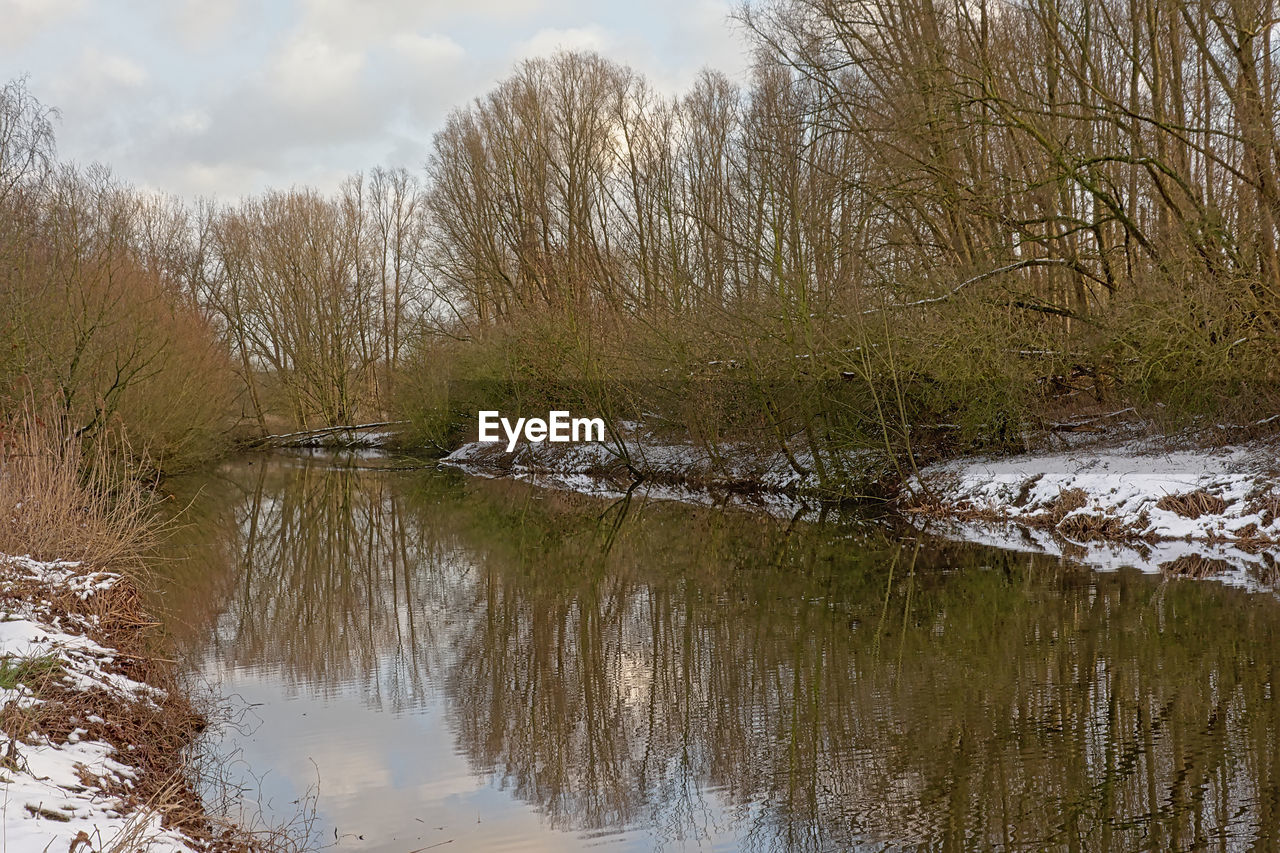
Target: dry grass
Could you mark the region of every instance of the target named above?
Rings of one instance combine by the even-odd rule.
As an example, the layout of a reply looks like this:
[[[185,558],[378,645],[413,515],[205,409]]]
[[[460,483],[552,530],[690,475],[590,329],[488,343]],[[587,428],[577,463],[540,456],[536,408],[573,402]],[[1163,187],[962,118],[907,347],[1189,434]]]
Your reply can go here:
[[[1134,538],[1134,531],[1118,519],[1104,514],[1076,513],[1061,520],[1056,527],[1057,532],[1065,537],[1076,541],[1105,540],[1119,541]]]
[[[1189,493],[1168,495],[1161,498],[1156,505],[1159,509],[1173,512],[1181,517],[1189,519],[1195,519],[1207,514],[1221,514],[1229,505],[1226,500],[1202,490],[1198,490]]]
[[[1269,488],[1256,495],[1252,496],[1246,508],[1246,514],[1255,514],[1259,516],[1263,526],[1269,526],[1280,514],[1280,493],[1274,488]]]
[[[101,853],[131,853],[145,850],[153,839],[152,818],[159,816],[162,825],[182,808],[184,781],[181,776],[175,776],[153,794],[150,800],[131,814],[122,829],[100,847]]]
[[[160,534],[160,524],[154,511],[155,497],[131,478],[124,456],[106,453],[99,444],[91,448],[60,428],[56,416],[39,413],[29,404],[8,421],[0,421],[0,553],[27,554],[42,560],[60,559],[81,561],[96,566],[135,566]]]
[[[1078,488],[1062,489],[1058,496],[1048,510],[1050,519],[1054,525],[1058,524],[1069,514],[1084,507],[1088,501],[1088,494],[1082,489]]]

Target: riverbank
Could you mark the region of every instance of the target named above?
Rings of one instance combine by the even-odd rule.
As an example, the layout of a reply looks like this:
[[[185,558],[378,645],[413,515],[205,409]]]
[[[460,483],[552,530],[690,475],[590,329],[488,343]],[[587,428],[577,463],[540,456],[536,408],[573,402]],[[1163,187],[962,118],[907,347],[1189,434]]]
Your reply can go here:
[[[247,849],[250,845],[206,814],[188,767],[189,747],[206,725],[206,718],[179,686],[174,665],[156,657],[148,642],[153,623],[141,607],[139,592],[128,577],[70,562],[46,562],[0,555],[0,776],[4,781],[0,846],[10,853],[53,851],[186,851]]]
[[[1276,554],[1280,552],[1280,443],[1272,437],[1212,448],[1186,435],[1180,439],[1142,437],[1087,441],[1070,448],[999,457],[960,457],[932,464],[898,483],[873,454],[853,454],[827,463],[849,479],[848,493],[874,494],[895,504],[914,527],[948,538],[1064,557],[1104,570],[1126,566],[1174,575],[1215,578],[1245,586],[1275,588],[1280,581]],[[632,426],[618,442],[595,444],[523,444],[510,454],[496,444],[466,443],[442,460],[475,475],[513,477],[549,487],[598,494],[619,494],[640,479],[649,495],[697,503],[718,501],[755,506],[784,514],[801,511],[821,493],[809,453],[771,454],[739,444],[712,453],[688,444],[662,443]]]
[[[614,428],[605,442],[561,443],[521,443],[509,453],[503,443],[466,442],[441,459],[443,463],[479,475],[506,476],[556,488],[593,493],[623,491],[640,482],[676,496],[706,495],[732,497],[747,501],[814,500],[825,490],[818,471],[821,464],[828,483],[836,480],[847,495],[882,496],[884,486],[893,476],[881,455],[867,453],[827,454],[818,464],[806,448],[777,453],[747,442],[727,442],[711,447],[660,438],[637,423],[624,423]]]
[[[1008,521],[1055,532],[1067,539],[1157,542],[1175,540],[1236,543],[1248,547],[1280,544],[1280,443],[1271,440],[1221,447],[1192,447],[1172,440],[1133,439],[1125,441],[1002,458],[986,457],[958,459],[929,466],[907,485],[906,508],[912,512],[969,521]]]
[[[1255,439],[1225,446],[1206,446],[1189,436],[1169,438],[1133,438],[1092,443],[1072,448],[1004,457],[961,458],[930,465],[904,485],[901,507],[927,528],[947,537],[1072,558],[1100,568],[1131,566],[1178,576],[1211,577],[1246,586],[1276,587],[1280,579],[1280,442],[1273,438]]]

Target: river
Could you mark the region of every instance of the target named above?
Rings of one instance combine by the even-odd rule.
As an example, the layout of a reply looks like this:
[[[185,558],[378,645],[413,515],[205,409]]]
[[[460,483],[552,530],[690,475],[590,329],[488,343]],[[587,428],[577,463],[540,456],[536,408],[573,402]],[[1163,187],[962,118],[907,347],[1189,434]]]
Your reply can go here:
[[[269,823],[310,821],[311,838],[341,851],[465,850],[1243,850],[1280,845],[1280,705],[1273,695],[1280,640],[1280,604],[1275,595],[1127,570],[1101,574],[1059,559],[933,539],[888,521],[841,515],[803,519],[650,499],[606,500],[431,469],[395,471],[368,457],[275,454],[243,457],[170,485],[186,512],[157,565],[159,610],[180,651],[231,707],[236,724],[219,727],[207,743],[225,782],[246,788],[250,810]]]

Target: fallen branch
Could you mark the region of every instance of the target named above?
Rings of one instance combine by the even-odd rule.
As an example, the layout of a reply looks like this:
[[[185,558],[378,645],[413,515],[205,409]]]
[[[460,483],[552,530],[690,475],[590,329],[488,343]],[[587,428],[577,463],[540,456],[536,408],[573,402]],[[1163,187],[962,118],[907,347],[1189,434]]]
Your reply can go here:
[[[1060,431],[1067,432],[1080,430],[1096,423],[1136,411],[1132,406],[1121,410],[1088,418],[1080,419],[1072,421],[1058,422],[1051,423],[1048,428],[1052,431]]]
[[[353,425],[340,425],[300,431],[289,433],[264,436],[254,441],[254,445],[262,445],[275,444],[279,442],[343,432],[347,432],[384,427],[408,425],[410,421],[402,420],[398,421],[379,422]]]

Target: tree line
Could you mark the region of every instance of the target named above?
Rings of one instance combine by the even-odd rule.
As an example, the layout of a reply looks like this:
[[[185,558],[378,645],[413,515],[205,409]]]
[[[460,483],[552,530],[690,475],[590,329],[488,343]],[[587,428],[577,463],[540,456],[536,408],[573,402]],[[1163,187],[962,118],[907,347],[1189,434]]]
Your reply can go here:
[[[1280,161],[1272,0],[976,0],[763,0],[737,11],[755,60],[746,81],[705,70],[683,94],[660,91],[638,73],[593,53],[563,53],[522,62],[493,90],[449,115],[422,170],[374,169],[327,195],[308,189],[269,192],[231,204],[158,198],[123,187],[104,172],[56,163],[50,111],[12,82],[0,102],[0,194],[7,297],[38,306],[30,284],[88,292],[75,319],[29,311],[4,375],[46,377],[87,430],[117,411],[129,388],[159,369],[161,345],[191,347],[192,335],[131,336],[116,310],[110,323],[93,323],[118,287],[175,322],[199,327],[227,394],[222,406],[257,433],[411,414],[433,440],[447,441],[481,396],[505,395],[514,407],[549,398],[616,416],[644,413],[714,444],[723,429],[816,450],[875,445],[910,457],[914,442],[1012,441],[1026,427],[1126,404],[1185,415],[1235,406],[1241,416],[1274,403]]]

